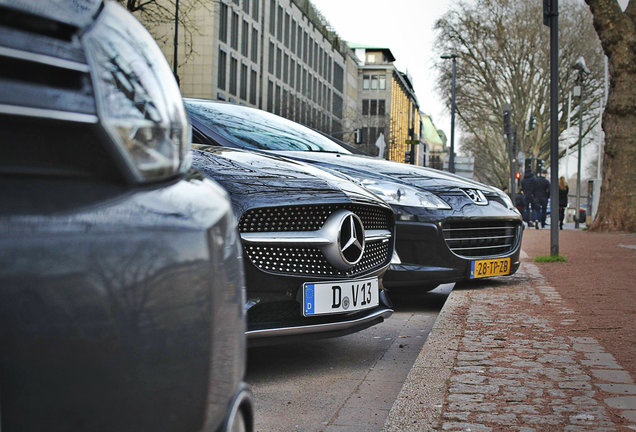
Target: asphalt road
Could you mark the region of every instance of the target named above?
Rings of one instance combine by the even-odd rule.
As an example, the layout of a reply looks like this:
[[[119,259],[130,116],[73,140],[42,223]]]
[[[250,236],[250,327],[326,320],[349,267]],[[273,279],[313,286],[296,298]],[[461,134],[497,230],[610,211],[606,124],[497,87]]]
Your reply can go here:
[[[256,431],[265,432],[301,431],[350,432],[369,432],[381,429],[399,391],[453,285],[448,283],[426,294],[393,296],[396,313],[384,323],[354,334],[337,338],[269,347],[251,348],[248,352],[248,373],[246,378],[254,393],[256,409]]]

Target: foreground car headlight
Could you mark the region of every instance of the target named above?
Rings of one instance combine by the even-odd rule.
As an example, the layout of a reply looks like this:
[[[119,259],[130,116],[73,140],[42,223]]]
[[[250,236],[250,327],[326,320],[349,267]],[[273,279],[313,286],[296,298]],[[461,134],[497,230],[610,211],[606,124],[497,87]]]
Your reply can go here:
[[[190,131],[179,89],[164,57],[154,40],[141,24],[121,7],[113,2],[105,2],[104,8],[93,27],[84,35],[83,41],[91,67],[98,112],[101,123],[112,140],[116,143],[121,154],[138,182],[161,179],[188,170],[187,156],[190,146]]]
[[[432,193],[424,191],[397,183],[386,181],[381,181],[369,179],[362,179],[360,184],[377,195],[390,204],[415,207],[422,207],[430,209],[450,209],[451,207],[445,202]]]

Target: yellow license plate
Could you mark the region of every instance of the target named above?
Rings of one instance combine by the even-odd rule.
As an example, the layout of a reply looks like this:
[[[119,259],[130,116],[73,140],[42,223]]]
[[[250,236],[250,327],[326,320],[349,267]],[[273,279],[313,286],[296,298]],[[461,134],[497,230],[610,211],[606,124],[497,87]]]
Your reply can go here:
[[[502,275],[506,275],[510,273],[510,257],[505,258],[472,261],[470,277],[472,279],[479,278]]]

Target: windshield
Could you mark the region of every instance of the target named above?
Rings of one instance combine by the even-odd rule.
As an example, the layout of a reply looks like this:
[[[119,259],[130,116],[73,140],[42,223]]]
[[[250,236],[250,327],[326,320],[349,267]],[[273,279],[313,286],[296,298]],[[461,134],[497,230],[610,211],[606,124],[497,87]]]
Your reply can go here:
[[[229,141],[240,148],[250,149],[286,151],[303,151],[332,152],[349,154],[350,152],[337,144],[333,141],[308,128],[273,114],[251,108],[230,104],[201,101],[185,100],[185,106],[191,117],[193,125],[205,133],[209,131]]]

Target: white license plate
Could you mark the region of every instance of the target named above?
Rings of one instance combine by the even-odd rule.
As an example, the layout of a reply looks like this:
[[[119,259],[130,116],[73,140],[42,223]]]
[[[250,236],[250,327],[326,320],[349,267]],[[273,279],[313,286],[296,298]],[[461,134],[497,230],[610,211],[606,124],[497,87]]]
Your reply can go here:
[[[310,316],[348,312],[368,309],[379,305],[379,291],[378,278],[371,279],[317,283],[303,283],[303,312],[304,316]]]

